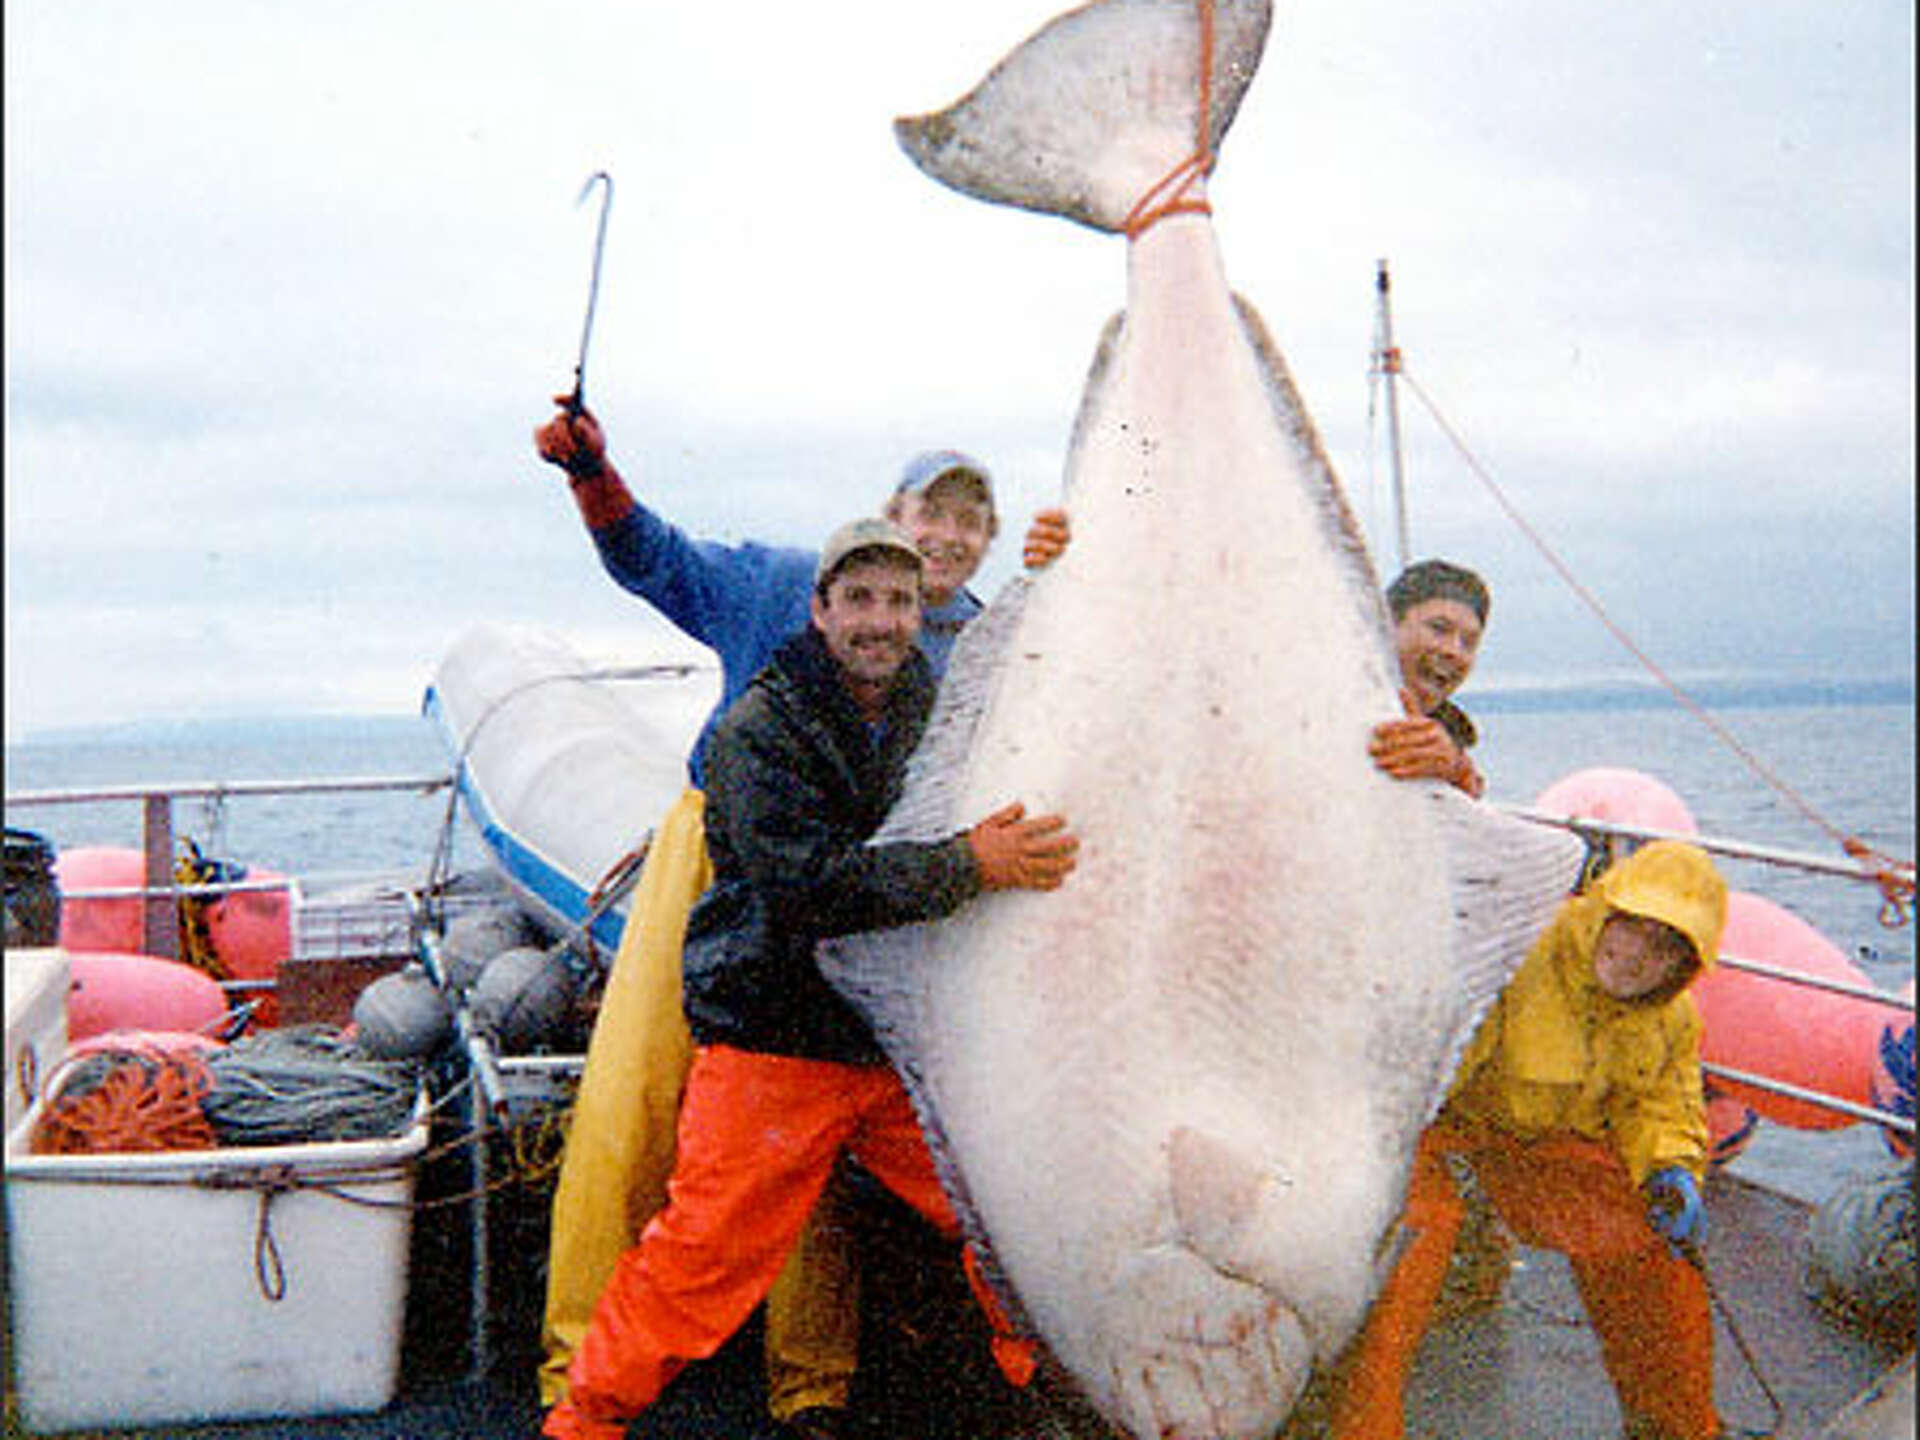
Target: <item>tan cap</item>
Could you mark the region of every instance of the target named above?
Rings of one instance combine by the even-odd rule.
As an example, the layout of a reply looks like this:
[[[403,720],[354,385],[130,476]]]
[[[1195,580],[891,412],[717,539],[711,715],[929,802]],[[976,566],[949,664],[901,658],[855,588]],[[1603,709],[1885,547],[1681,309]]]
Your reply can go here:
[[[879,517],[867,517],[843,525],[829,537],[821,552],[815,574],[815,586],[824,585],[843,564],[858,551],[881,550],[894,552],[909,560],[917,572],[924,567],[923,557],[910,539],[890,521]]]

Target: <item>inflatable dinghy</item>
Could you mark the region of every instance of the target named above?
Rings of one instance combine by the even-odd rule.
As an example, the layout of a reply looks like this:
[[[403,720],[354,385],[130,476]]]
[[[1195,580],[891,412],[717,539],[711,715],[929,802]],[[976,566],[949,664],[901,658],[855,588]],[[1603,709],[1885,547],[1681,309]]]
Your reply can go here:
[[[709,662],[593,665],[557,636],[533,627],[486,624],[464,632],[445,654],[423,703],[448,748],[458,792],[494,864],[532,917],[562,934],[578,934],[590,926],[595,943],[617,946],[626,911],[624,894],[600,906],[607,892],[641,855],[654,827],[687,785],[686,755],[718,692],[718,668]]]

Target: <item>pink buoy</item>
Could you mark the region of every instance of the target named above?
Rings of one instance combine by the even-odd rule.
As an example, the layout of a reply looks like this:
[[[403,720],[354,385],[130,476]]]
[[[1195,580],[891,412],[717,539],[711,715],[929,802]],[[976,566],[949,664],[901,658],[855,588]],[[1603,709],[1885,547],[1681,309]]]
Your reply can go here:
[[[1568,774],[1544,789],[1535,800],[1534,809],[1562,817],[1584,818],[1683,835],[1698,834],[1697,825],[1687,805],[1664,783],[1635,769],[1595,767]]]
[[[275,889],[235,891],[209,903],[204,912],[208,936],[218,960],[233,979],[276,981],[280,966],[292,952],[293,883],[286,876],[258,867],[246,867],[246,880],[282,882]],[[270,1027],[278,1023],[277,995],[271,991],[247,993],[259,1002],[252,1021],[256,1026]]]
[[[143,900],[137,896],[109,897],[74,896],[69,892],[93,889],[133,889],[146,884],[146,858],[142,850],[120,847],[80,847],[58,854],[54,870],[62,895],[60,944],[71,952],[138,953],[145,943]],[[273,981],[292,949],[294,884],[287,876],[259,867],[243,867],[247,881],[277,882],[272,889],[238,891],[208,900],[201,911],[215,963],[229,979]],[[254,1024],[271,1025],[277,1021],[275,999],[270,991],[260,998]]]
[[[1888,1009],[1874,1045],[1871,1085],[1872,1101],[1874,1108],[1911,1119],[1915,1116],[1916,1060],[1913,1006],[1916,992],[1915,982],[1910,980],[1899,993],[1909,1007],[1904,1017]],[[1911,1136],[1883,1128],[1882,1134],[1889,1151],[1897,1158],[1908,1159],[1914,1154],[1914,1143]]]
[[[220,984],[187,964],[137,953],[73,952],[69,954],[72,982],[66,1005],[70,1043],[115,1030],[216,1031],[230,1008]]]
[[[62,894],[60,944],[68,951],[138,952],[144,942],[142,900],[138,897],[84,897],[71,892],[96,889],[131,889],[145,885],[146,863],[142,850],[114,847],[81,847],[59,852],[54,863],[55,879]]]
[[[1872,1073],[1877,1041],[1891,1011],[1873,1001],[1814,988],[1720,964],[1696,981],[1691,990],[1703,1021],[1702,1060],[1863,1105],[1872,1102]],[[1730,893],[1720,955],[1761,963],[1775,969],[1871,989],[1871,980],[1808,922],[1760,896],[1738,890]],[[1850,1115],[1714,1076],[1714,1087],[1771,1120],[1798,1129],[1837,1130],[1855,1122]]]

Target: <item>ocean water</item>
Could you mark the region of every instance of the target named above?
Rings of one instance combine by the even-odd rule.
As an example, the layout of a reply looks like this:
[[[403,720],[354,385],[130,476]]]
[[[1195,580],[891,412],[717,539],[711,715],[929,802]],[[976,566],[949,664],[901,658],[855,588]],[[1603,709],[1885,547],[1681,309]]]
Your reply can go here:
[[[1616,708],[1598,705],[1582,709],[1503,712],[1497,708],[1476,710],[1482,740],[1476,752],[1493,800],[1529,804],[1551,783],[1573,772],[1592,767],[1633,768],[1663,782],[1687,804],[1701,833],[1835,859],[1840,852],[1826,832],[1750,767],[1745,759],[1694,715],[1673,707]],[[1915,711],[1911,703],[1755,706],[1714,711],[1715,717],[1751,755],[1839,833],[1857,836],[1897,857],[1915,856]],[[1873,888],[1730,859],[1724,862],[1731,885],[1763,894],[1806,918],[1851,957],[1893,988],[1912,976],[1913,929],[1887,930],[1879,922],[1880,899]]]
[[[138,723],[11,742],[5,748],[8,825],[35,829],[61,849],[97,845],[138,846],[141,842],[141,808],[134,802],[16,807],[10,798],[23,792],[109,787],[127,784],[306,780],[368,777],[423,778],[447,776],[452,761],[436,730],[424,717],[374,716]],[[444,790],[183,800],[175,803],[175,834],[192,837],[204,853],[303,877],[416,870],[424,877],[448,817],[448,793]],[[459,861],[482,864],[479,848],[463,821],[455,826]]]
[[[1671,706],[1623,705],[1617,696],[1547,708],[1496,696],[1476,707],[1482,738],[1477,755],[1495,800],[1526,804],[1555,779],[1597,765],[1640,770],[1664,782],[1687,803],[1703,833],[1828,857],[1839,852],[1821,828],[1766,785],[1733,750],[1695,717]],[[421,717],[384,716],[128,725],[8,743],[5,752],[6,793],[139,783],[442,775],[451,763],[434,728]],[[1915,856],[1915,706],[1907,699],[1886,703],[1756,705],[1716,711],[1721,722],[1828,823],[1904,859]],[[196,838],[204,853],[311,878],[373,870],[425,873],[449,815],[446,793],[406,792],[327,797],[233,797],[217,804],[187,799],[176,808],[175,832]],[[1882,926],[1880,895],[1871,887],[1743,861],[1725,861],[1729,882],[1796,911],[1884,989],[1895,992],[1914,975],[1914,929]],[[1735,1168],[1808,1199],[1821,1200],[1844,1177],[1886,1162],[1878,1130],[1864,1124],[1828,1132],[1794,1132],[1766,1121]],[[139,845],[140,812],[134,803],[18,807],[9,800],[6,823],[39,831],[62,849],[95,844]],[[463,816],[454,821],[455,867],[479,868],[485,861]]]

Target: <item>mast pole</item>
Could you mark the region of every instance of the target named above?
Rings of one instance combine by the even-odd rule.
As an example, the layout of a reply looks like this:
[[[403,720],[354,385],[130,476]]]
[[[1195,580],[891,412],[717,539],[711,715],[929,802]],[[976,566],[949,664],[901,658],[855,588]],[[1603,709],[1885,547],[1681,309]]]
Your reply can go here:
[[[1384,376],[1397,548],[1400,569],[1411,563],[1403,471],[1403,460],[1396,381],[1401,368],[1401,355],[1393,340],[1388,263],[1383,257],[1377,263],[1378,314],[1375,362],[1379,372]]]

